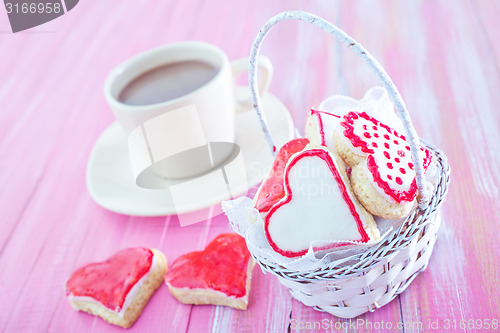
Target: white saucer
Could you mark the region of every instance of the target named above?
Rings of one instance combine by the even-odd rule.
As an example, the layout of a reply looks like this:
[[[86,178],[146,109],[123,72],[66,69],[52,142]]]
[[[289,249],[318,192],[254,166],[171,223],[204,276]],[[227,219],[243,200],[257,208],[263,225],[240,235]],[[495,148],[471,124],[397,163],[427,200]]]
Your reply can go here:
[[[115,122],[108,127],[101,135],[94,146],[88,162],[86,174],[86,183],[91,196],[98,204],[107,209],[122,214],[140,216],[160,216],[189,213],[209,207],[228,199],[227,192],[214,187],[211,192],[196,200],[186,199],[182,202],[176,201],[175,207],[170,195],[170,191],[166,189],[145,189],[137,186],[133,177],[129,159],[126,134],[122,129],[119,124]],[[250,188],[262,181],[273,159],[263,137],[256,114],[252,108],[236,115],[236,142],[239,146],[246,172],[247,180],[234,185],[238,194],[244,193]],[[294,127],[292,119],[286,107],[272,94],[268,93],[262,99],[264,112],[273,138],[278,148],[294,137]],[[248,94],[248,87],[237,87],[238,96]],[[186,193],[181,197],[190,198],[190,193]]]

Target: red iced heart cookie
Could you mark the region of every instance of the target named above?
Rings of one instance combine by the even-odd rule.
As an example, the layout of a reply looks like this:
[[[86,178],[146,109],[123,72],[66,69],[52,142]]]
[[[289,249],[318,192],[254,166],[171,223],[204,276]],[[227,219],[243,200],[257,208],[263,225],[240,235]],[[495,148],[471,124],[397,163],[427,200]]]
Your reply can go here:
[[[217,236],[203,251],[192,252],[181,256],[174,261],[165,277],[165,281],[171,292],[180,302],[188,304],[210,304],[231,306],[240,309],[246,309],[248,302],[251,274],[254,264],[246,247],[245,239],[234,233],[228,233]]]
[[[387,195],[391,197],[395,202],[400,203],[404,201],[409,202],[415,199],[417,189],[415,177],[414,165],[412,159],[409,146],[404,135],[399,134],[394,130],[364,112],[350,112],[343,117],[340,123],[344,129],[343,133],[344,137],[348,139],[355,150],[354,152],[367,157],[366,161],[366,165],[373,178],[374,183]],[[424,154],[424,170],[426,170],[431,161],[431,153],[426,149],[420,147],[421,152]]]
[[[333,155],[324,148],[304,150],[292,156],[287,164],[284,176],[285,197],[271,208],[265,219],[265,230],[268,241],[273,249],[284,256],[291,257],[301,256],[307,252],[313,241],[320,242],[324,245],[315,248],[315,250],[326,249],[337,246],[342,246],[353,242],[362,243],[378,239],[380,235],[372,216],[365,211],[353,194],[346,176],[339,168]]]
[[[123,306],[126,296],[136,282],[149,271],[152,263],[153,254],[151,250],[143,248],[132,248],[123,250],[117,253],[109,259],[100,263],[93,263],[83,267],[74,272],[66,284],[66,295],[83,296],[91,297],[113,311],[119,312]]]
[[[303,150],[305,146],[309,143],[308,139],[302,138],[298,138],[290,141],[283,146],[278,153],[273,163],[271,171],[269,176],[262,184],[256,196],[255,207],[259,212],[264,213],[268,212],[270,208],[284,196],[283,177],[285,166],[291,155],[299,151]]]
[[[124,327],[130,327],[141,313],[154,291],[160,286],[166,271],[166,260],[163,254],[157,250],[142,248],[129,248],[119,252],[104,262],[94,263],[89,264],[75,271],[66,283],[66,294],[75,309],[87,312],[101,317],[112,324]]]

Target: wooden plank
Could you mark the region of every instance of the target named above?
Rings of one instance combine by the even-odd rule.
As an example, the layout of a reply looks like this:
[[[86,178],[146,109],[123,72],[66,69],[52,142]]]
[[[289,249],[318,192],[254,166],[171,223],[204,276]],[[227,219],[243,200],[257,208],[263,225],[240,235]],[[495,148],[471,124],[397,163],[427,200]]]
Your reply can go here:
[[[428,45],[429,81],[439,99],[438,106],[440,111],[442,148],[447,152],[453,171],[453,180],[443,214],[444,220],[429,271],[424,274],[425,279],[420,286],[426,293],[407,293],[402,295],[415,305],[421,303],[422,318],[433,322],[438,319],[441,325],[447,320],[459,322],[463,319],[468,324],[470,320],[499,319],[499,294],[496,285],[498,281],[498,246],[495,235],[488,231],[498,227],[498,219],[494,213],[498,206],[498,178],[495,174],[499,163],[497,144],[499,116],[492,106],[498,104],[498,95],[493,92],[493,87],[499,84],[499,73],[491,71],[497,61],[490,52],[491,46],[484,42],[484,36],[469,2],[464,2],[450,8],[443,2],[423,5],[422,12]],[[406,318],[413,319],[414,312],[408,311]],[[458,325],[456,331],[464,331]],[[443,310],[431,311],[439,307]]]
[[[25,329],[46,326],[52,317],[52,312],[61,299],[62,285],[69,272],[80,244],[86,236],[84,231],[92,217],[87,213],[99,208],[92,202],[88,211],[83,204],[90,202],[84,183],[84,172],[89,151],[102,126],[112,118],[100,94],[103,78],[109,70],[97,65],[96,76],[88,77],[88,69],[95,60],[99,48],[93,47],[103,43],[102,37],[82,46],[89,46],[89,51],[82,54],[78,48],[74,49],[75,56],[53,60],[61,65],[55,70],[49,66],[49,72],[35,71],[44,80],[50,80],[39,93],[45,99],[35,98],[37,105],[26,113],[19,126],[9,127],[3,151],[10,159],[13,176],[35,175],[39,178],[38,174],[24,168],[33,168],[41,174],[46,160],[52,161],[42,184],[22,213],[22,219],[9,219],[8,223],[17,223],[15,235],[11,235],[0,260],[10,275],[1,281],[11,288],[3,287],[2,318],[1,323],[10,329]],[[14,192],[23,183],[9,174],[2,174],[8,181],[4,185],[12,184],[11,188],[4,186],[2,194]],[[79,93],[61,96],[50,92],[55,90],[62,82],[72,86],[71,91]],[[59,39],[53,39],[53,48],[75,46],[75,40],[68,44],[63,33]],[[36,85],[16,87],[26,95]],[[119,226],[114,225],[112,231],[108,230],[111,237],[120,235]],[[20,322],[18,316],[32,313],[31,320]],[[16,195],[8,198],[14,208],[18,203]],[[79,59],[81,64],[72,70],[74,59]],[[89,14],[88,19],[99,21],[99,17]],[[40,57],[39,68],[43,68],[45,58]],[[68,234],[75,237],[71,242],[66,242]],[[21,153],[17,155],[8,154],[10,149]],[[9,145],[9,138],[14,138],[15,145]],[[102,232],[101,221],[95,220]],[[87,34],[85,25],[79,30]],[[98,229],[91,236],[101,235]],[[35,85],[37,81],[22,81]],[[41,104],[45,105],[42,112],[38,108]],[[19,196],[21,204],[27,199]],[[35,292],[43,289],[43,296]],[[44,49],[42,40],[38,49]],[[72,77],[67,78],[67,73],[73,73]],[[36,46],[29,40],[27,45]],[[87,96],[95,96],[90,101]],[[117,22],[109,21],[111,26]],[[29,53],[32,58],[37,54]],[[25,157],[27,151],[32,154]],[[78,36],[79,31],[72,31]],[[22,136],[13,131],[20,131]],[[54,255],[58,258],[55,264]]]

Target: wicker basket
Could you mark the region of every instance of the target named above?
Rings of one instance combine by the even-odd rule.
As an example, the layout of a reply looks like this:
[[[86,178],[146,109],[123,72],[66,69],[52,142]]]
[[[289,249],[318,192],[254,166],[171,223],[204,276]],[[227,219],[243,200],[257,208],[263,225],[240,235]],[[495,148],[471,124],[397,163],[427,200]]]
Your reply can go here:
[[[284,12],[270,19],[260,31],[253,45],[250,60],[250,86],[254,100],[254,108],[257,113],[266,141],[274,154],[275,148],[262,113],[260,98],[256,89],[256,61],[263,38],[272,27],[283,20],[299,20],[311,23],[332,34],[362,57],[372,68],[384,84],[391,97],[405,128],[414,161],[421,159],[417,154],[417,148],[420,143],[433,152],[433,160],[437,167],[435,185],[432,193],[428,193],[424,186],[423,168],[421,163],[416,163],[417,185],[419,189],[419,204],[398,228],[389,233],[384,239],[364,252],[325,265],[315,270],[305,271],[290,270],[277,263],[273,258],[256,253],[250,248],[253,257],[263,270],[278,276],[280,282],[289,289],[293,297],[305,304],[321,311],[325,311],[339,317],[352,318],[385,305],[406,289],[413,279],[426,268],[435,243],[440,222],[439,209],[447,192],[450,179],[450,169],[445,155],[440,150],[428,143],[420,141],[414,130],[405,105],[391,79],[378,63],[363,47],[342,31],[330,23],[314,15],[303,12]]]

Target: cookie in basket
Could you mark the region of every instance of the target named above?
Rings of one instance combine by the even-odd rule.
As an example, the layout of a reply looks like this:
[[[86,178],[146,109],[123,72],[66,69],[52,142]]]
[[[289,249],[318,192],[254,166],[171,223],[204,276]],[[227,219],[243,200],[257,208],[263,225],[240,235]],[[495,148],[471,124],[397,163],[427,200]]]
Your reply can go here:
[[[255,207],[261,212],[260,207],[271,207],[265,212],[265,233],[271,247],[278,253],[287,257],[296,257],[304,255],[314,242],[314,249],[319,251],[341,246],[374,241],[380,237],[380,233],[372,217],[358,201],[353,193],[342,162],[330,151],[323,147],[312,147],[308,145],[300,151],[290,155],[290,151],[299,148],[298,142],[303,139],[295,139],[285,145],[277,155],[274,165],[285,165],[284,171],[272,172],[269,178],[263,183],[259,189]],[[275,189],[275,193],[267,193]]]
[[[255,263],[247,249],[244,238],[234,233],[226,233],[218,236],[202,251],[192,252],[181,256],[172,263],[169,271],[165,277],[165,281],[173,296],[179,301],[186,304],[210,304],[227,306],[243,310],[247,310],[251,280],[251,276]]]
[[[352,167],[351,183],[356,196],[366,209],[375,215],[390,219],[402,218],[408,214],[414,206],[417,194],[417,189],[415,168],[410,151],[410,147],[405,136],[398,133],[393,129],[365,113],[352,111],[342,117],[333,134],[333,140],[338,153],[345,163]],[[419,152],[423,158],[423,167],[426,171],[432,159],[430,151],[425,148],[421,147]]]
[[[302,151],[309,142],[308,138],[298,138],[290,141],[283,145],[276,156],[271,167],[270,173],[261,185],[254,197],[254,206],[261,214],[265,215],[277,201],[284,197],[285,193],[283,178],[286,164],[292,155],[300,151]]]
[[[340,118],[341,117],[337,115],[330,112],[323,111],[319,111],[311,109],[310,113],[307,119],[306,126],[306,136],[313,146],[323,146],[333,151],[335,150],[335,146],[333,140],[333,131],[335,127],[337,127]]]
[[[155,249],[137,248],[129,248],[119,252],[104,262],[92,263],[80,268],[73,273],[66,283],[66,294],[73,308],[100,317],[109,323],[126,328],[131,327],[139,317],[150,298],[161,284],[167,269],[167,263],[164,254]]]

